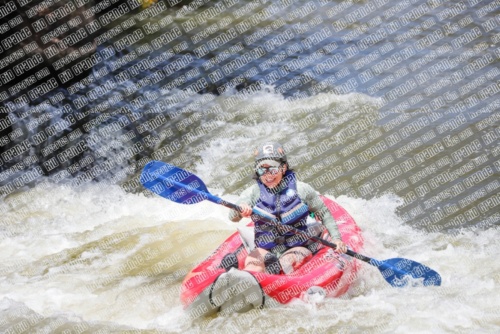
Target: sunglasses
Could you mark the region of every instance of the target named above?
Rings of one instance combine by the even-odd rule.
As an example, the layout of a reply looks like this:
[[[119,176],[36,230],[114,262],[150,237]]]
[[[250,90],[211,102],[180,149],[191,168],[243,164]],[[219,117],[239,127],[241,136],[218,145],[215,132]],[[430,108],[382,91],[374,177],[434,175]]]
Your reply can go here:
[[[281,165],[279,166],[262,167],[256,168],[256,173],[260,176],[264,175],[267,171],[268,172],[274,175],[278,173],[281,166]]]

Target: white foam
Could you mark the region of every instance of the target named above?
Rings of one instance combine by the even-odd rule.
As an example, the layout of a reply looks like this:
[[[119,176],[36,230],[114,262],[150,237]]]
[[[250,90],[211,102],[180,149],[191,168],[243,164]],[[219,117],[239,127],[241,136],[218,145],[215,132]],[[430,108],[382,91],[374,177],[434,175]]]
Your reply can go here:
[[[161,328],[168,331],[181,332],[195,326],[183,312],[178,297],[181,277],[172,280],[160,281],[166,272],[162,271],[152,276],[116,276],[118,268],[159,239],[150,234],[141,235],[138,229],[171,224],[184,235],[198,234],[202,231],[217,230],[230,232],[235,228],[227,219],[228,209],[209,202],[188,206],[172,203],[162,198],[146,198],[141,195],[126,194],[117,187],[109,187],[105,194],[98,186],[75,189],[54,186],[37,198],[38,204],[24,221],[31,226],[24,235],[0,240],[0,258],[7,260],[17,255],[24,261],[22,265],[10,267],[11,274],[0,281],[0,295],[22,304],[46,317],[55,315],[143,328]],[[495,259],[500,250],[497,230],[466,232],[453,236],[419,231],[404,224],[397,216],[396,211],[402,200],[389,194],[372,200],[357,199],[341,196],[336,199],[354,218],[362,229],[365,242],[363,254],[382,260],[394,257],[403,257],[424,263],[441,274],[443,281],[442,287],[391,288],[384,280],[377,269],[364,263],[357,280],[344,298],[319,300],[311,310],[311,305],[300,302],[278,310],[265,310],[261,315],[262,324],[280,324],[276,317],[287,317],[284,332],[292,332],[306,320],[324,324],[336,328],[349,327],[367,330],[375,328],[392,332],[423,331],[436,327],[438,333],[450,330],[470,330],[478,327],[482,322],[490,329],[498,315],[499,302],[500,264]],[[128,231],[135,231],[125,239],[131,246],[121,249],[117,243],[95,248],[84,246],[106,236],[119,235]],[[27,277],[22,271],[28,267],[46,269],[46,273]],[[43,265],[37,260],[57,252],[63,256],[54,258],[54,262]],[[196,249],[198,258],[208,255],[216,245]],[[246,315],[225,319],[235,326]],[[43,218],[34,223],[40,207],[45,207]],[[98,289],[86,289],[92,283],[97,283]],[[222,196],[231,201],[237,200],[237,196]],[[72,254],[78,254],[76,259],[67,258]],[[172,242],[166,234],[164,242]],[[99,285],[106,277],[110,280]]]

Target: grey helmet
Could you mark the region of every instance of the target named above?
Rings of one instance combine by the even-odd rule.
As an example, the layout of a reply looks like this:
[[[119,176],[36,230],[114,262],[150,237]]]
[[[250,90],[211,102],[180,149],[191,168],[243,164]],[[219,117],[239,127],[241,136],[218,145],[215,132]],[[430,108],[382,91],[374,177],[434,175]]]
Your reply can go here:
[[[254,153],[255,159],[255,167],[270,161],[276,161],[282,163],[287,163],[287,158],[284,150],[282,145],[276,142],[268,142],[261,145],[256,149]]]

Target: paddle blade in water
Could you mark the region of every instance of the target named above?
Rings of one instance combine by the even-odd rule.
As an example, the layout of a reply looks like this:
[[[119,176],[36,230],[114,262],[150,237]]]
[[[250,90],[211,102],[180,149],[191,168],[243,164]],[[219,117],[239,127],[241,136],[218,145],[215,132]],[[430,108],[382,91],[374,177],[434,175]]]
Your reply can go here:
[[[195,204],[207,199],[208,190],[203,182],[195,175],[178,167],[174,166],[170,164],[158,161],[152,161],[145,165],[141,174],[140,180],[144,187],[161,196],[175,202],[183,204]]]
[[[372,259],[370,263],[378,268],[386,281],[394,287],[404,287],[409,285],[414,286],[422,285],[425,286],[432,286],[430,285],[439,286],[441,283],[441,277],[437,272],[426,266],[418,262],[402,258],[395,258],[382,261]]]

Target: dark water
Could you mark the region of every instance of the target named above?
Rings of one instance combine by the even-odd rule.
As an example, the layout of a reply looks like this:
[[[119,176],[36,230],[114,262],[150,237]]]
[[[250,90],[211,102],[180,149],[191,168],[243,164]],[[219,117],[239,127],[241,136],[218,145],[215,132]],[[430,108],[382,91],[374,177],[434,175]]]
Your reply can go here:
[[[119,1],[97,12],[97,3],[73,2],[77,9],[41,31],[46,34],[79,15],[83,21],[47,44],[36,34],[10,47],[8,36],[32,25],[35,19],[53,20],[50,11],[68,4],[62,1],[30,19],[22,2],[15,2],[18,11],[0,10],[1,19],[14,26],[2,34],[2,60],[35,42],[41,47],[3,67],[0,170],[2,270],[0,329],[7,332],[110,332],[136,328],[157,332],[237,331],[340,332],[496,332],[499,326],[497,308],[499,276],[493,260],[498,237],[500,148],[498,144],[499,38],[498,1],[322,1],[166,1],[150,6]],[[189,269],[213,250],[235,228],[226,220],[226,211],[209,203],[185,208],[150,196],[138,182],[138,171],[151,159],[166,161],[195,172],[216,193],[231,200],[251,183],[252,149],[265,139],[283,142],[291,164],[302,180],[340,201],[364,230],[366,254],[382,258],[403,256],[427,263],[443,275],[443,288],[402,291],[386,288],[376,272],[367,267],[346,298],[313,305],[302,303],[281,309],[207,320],[189,319],[182,311],[178,297],[180,282]],[[13,93],[10,88],[22,78],[9,80],[9,68],[16,75],[29,65],[15,66],[38,53],[45,61],[33,68],[36,73],[46,66],[51,72],[37,83]],[[46,48],[84,27],[92,48],[83,48],[87,39],[47,60]],[[59,68],[54,62],[77,48],[83,56]],[[33,88],[53,77],[59,86],[48,93]],[[90,23],[96,19],[105,26],[93,32]],[[63,83],[67,69],[78,77]],[[17,25],[12,20],[19,14],[24,22]]]

